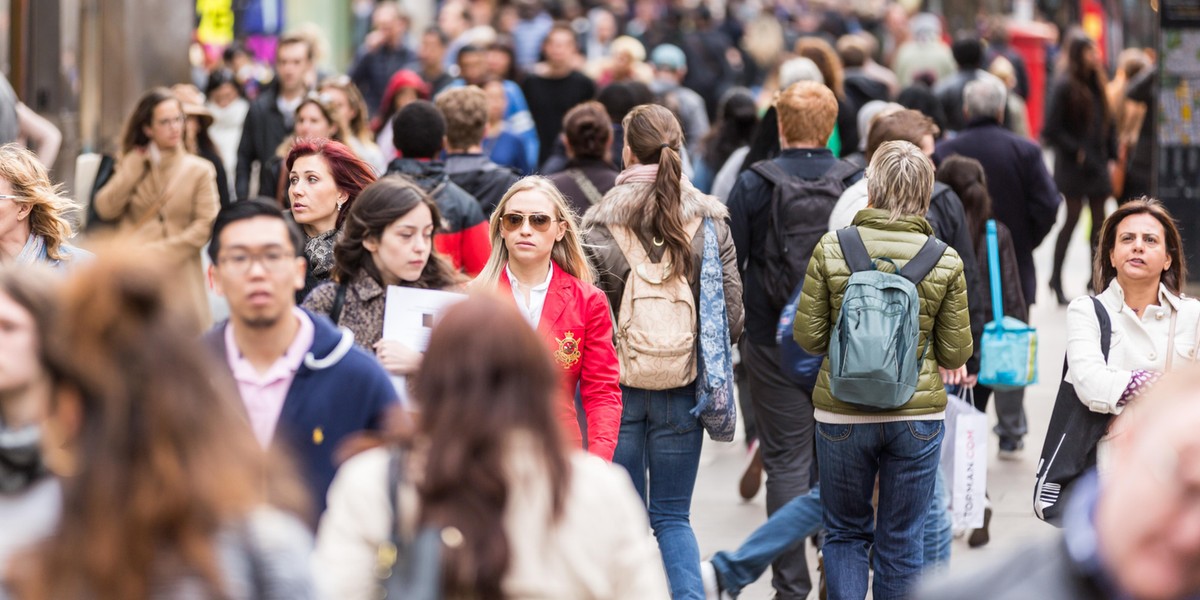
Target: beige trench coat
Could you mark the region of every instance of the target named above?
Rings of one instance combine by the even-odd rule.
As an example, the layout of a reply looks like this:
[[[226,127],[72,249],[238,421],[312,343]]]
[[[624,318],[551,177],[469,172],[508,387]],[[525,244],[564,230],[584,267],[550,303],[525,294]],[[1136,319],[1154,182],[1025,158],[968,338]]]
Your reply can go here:
[[[118,238],[145,243],[148,255],[164,261],[177,276],[178,301],[182,312],[189,319],[191,328],[199,333],[212,325],[201,253],[210,236],[213,222],[219,209],[215,167],[202,158],[178,149],[163,151],[160,162],[156,165],[136,150],[120,158],[112,177],[94,198],[96,212],[101,218],[117,221]],[[146,212],[157,208],[157,215],[143,218]]]

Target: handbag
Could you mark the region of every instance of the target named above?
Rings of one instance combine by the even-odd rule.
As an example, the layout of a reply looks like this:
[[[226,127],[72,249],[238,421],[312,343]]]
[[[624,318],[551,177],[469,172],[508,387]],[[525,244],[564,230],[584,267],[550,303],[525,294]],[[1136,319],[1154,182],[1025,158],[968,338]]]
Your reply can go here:
[[[1060,528],[1064,505],[1063,499],[1068,487],[1087,471],[1096,465],[1098,443],[1105,434],[1113,415],[1092,411],[1080,401],[1073,385],[1066,381],[1067,361],[1064,356],[1063,373],[1038,464],[1034,493],[1034,513],[1040,519]],[[1111,342],[1111,319],[1098,298],[1092,297],[1100,332],[1100,344],[1102,353],[1107,363]]]
[[[999,390],[1019,389],[1037,382],[1037,330],[1016,318],[1004,316],[1003,307],[997,228],[995,220],[988,220],[986,224],[988,261],[993,317],[993,321],[986,324],[981,341],[981,360],[978,378],[980,384]]]
[[[950,494],[951,517],[956,528],[978,528],[983,526],[986,502],[988,417],[976,408],[973,401],[973,388],[962,388],[958,394],[947,393],[945,428],[940,461],[943,472],[947,479],[946,486]]]
[[[419,528],[415,535],[405,531],[399,489],[406,481],[405,473],[406,457],[404,451],[397,447],[392,450],[389,462],[388,495],[393,514],[389,537],[377,550],[377,564],[376,575],[379,582],[379,598],[413,600],[440,600],[442,596],[441,549],[443,537],[440,529],[427,525]]]
[[[802,293],[804,279],[802,278],[781,312],[776,329],[776,340],[779,351],[780,365],[785,377],[802,388],[811,395],[813,390],[825,356],[824,354],[813,355],[804,350],[795,340],[793,331],[795,319]]]
[[[700,278],[699,319],[699,349],[697,356],[696,405],[689,413],[698,418],[713,441],[732,442],[736,429],[736,404],[734,400],[732,351],[725,300],[723,271],[717,243],[717,235],[711,218],[704,218],[705,236]]]

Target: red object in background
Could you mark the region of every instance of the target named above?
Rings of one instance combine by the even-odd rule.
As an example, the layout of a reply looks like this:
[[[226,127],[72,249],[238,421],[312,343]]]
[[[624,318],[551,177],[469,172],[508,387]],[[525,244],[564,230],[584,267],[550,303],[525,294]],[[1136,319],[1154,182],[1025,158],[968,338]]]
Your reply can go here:
[[[1038,23],[1011,23],[1009,26],[1010,44],[1021,56],[1025,63],[1029,81],[1028,95],[1025,99],[1027,110],[1030,136],[1035,140],[1039,139],[1044,117],[1045,97],[1047,92],[1046,45],[1055,42],[1053,29]]]
[[[1095,42],[1101,59],[1101,64],[1107,64],[1107,50],[1108,46],[1107,33],[1107,17],[1103,6],[1096,0],[1081,0],[1080,4],[1081,12],[1081,27],[1086,35]]]

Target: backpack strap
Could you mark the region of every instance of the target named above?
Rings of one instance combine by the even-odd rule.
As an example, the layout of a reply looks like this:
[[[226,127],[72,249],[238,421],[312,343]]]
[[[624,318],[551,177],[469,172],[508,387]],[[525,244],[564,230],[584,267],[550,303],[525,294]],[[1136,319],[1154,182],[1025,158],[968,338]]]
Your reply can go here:
[[[598,203],[602,200],[603,196],[595,186],[580,169],[572,168],[564,172],[573,180],[583,193],[590,206]]]
[[[607,227],[624,256],[632,269],[637,266],[651,261],[641,240],[627,227],[613,224]],[[689,222],[684,224],[684,229],[688,233],[689,239],[694,238],[703,222],[699,217]],[[668,253],[664,253],[663,259],[669,261],[671,257]]]
[[[847,185],[851,184],[864,169],[845,160],[838,160],[826,173],[823,177],[835,179]]]
[[[837,236],[844,258],[852,273],[875,270],[873,261],[862,239],[858,227],[851,226],[837,230]]]
[[[937,265],[945,251],[948,247],[946,243],[933,236],[928,236],[926,241],[918,253],[897,272],[915,285],[920,283],[931,270]]]
[[[755,163],[749,168],[761,176],[775,186],[782,185],[792,177],[780,167],[772,159],[767,159]]]

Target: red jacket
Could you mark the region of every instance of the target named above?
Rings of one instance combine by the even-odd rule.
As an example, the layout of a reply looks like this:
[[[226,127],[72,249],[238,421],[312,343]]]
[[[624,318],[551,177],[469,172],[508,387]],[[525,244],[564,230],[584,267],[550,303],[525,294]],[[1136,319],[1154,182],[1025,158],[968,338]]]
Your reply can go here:
[[[617,442],[623,408],[619,379],[619,365],[613,341],[613,325],[608,301],[601,290],[570,275],[555,264],[552,277],[537,329],[547,341],[555,362],[562,371],[561,422],[568,438],[581,446],[582,437],[575,412],[575,388],[579,386],[587,423],[589,452],[611,462]],[[512,287],[503,273],[498,282],[498,292],[512,300]]]

